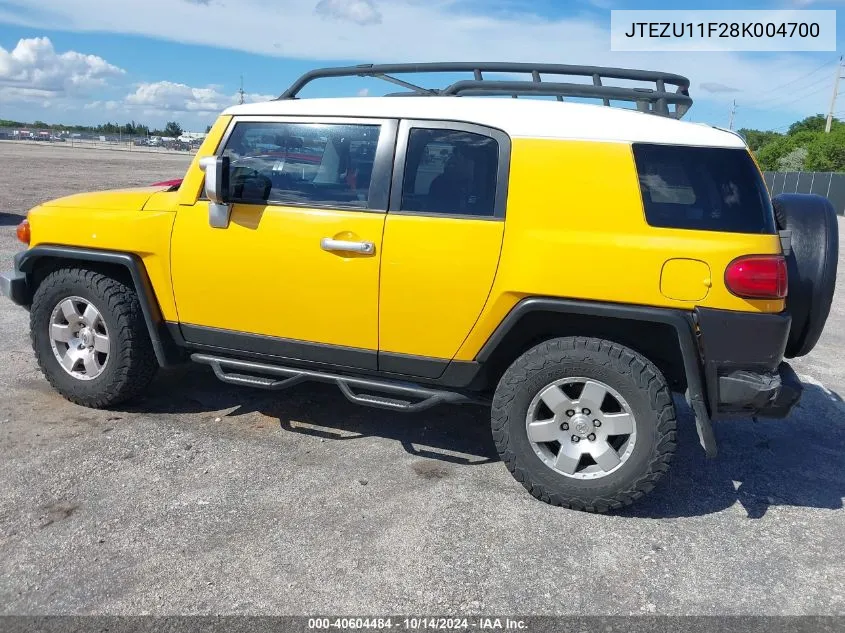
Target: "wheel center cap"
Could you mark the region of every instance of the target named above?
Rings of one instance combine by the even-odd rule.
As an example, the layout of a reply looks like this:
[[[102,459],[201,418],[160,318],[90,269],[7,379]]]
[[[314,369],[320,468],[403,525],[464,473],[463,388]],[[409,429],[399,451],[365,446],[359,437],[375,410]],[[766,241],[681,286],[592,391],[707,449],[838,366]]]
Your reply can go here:
[[[93,346],[94,341],[94,337],[93,333],[90,329],[86,327],[80,333],[80,338],[82,343],[85,347],[89,347]]]
[[[579,436],[583,438],[593,432],[593,425],[591,419],[582,414],[576,414],[571,421],[571,429]]]

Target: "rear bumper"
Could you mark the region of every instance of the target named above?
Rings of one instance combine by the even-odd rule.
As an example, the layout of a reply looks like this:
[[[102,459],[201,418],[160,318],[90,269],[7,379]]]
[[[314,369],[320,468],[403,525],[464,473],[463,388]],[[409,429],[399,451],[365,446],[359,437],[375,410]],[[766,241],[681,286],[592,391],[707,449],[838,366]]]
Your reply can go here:
[[[800,381],[794,371],[788,363],[782,362],[779,366],[777,372],[763,373],[741,370],[734,371],[726,375],[719,376],[718,382],[719,396],[719,411],[725,413],[739,413],[748,412],[767,417],[783,418],[787,416],[800,399],[803,389]]]
[[[15,272],[7,273],[0,275],[0,293],[12,300],[15,303],[22,306],[28,306],[30,303],[30,295],[26,275],[16,270]]]
[[[791,325],[791,318],[787,313],[773,314],[747,313],[698,308],[696,314],[699,331],[699,343],[703,361],[708,402],[712,417],[731,414],[746,414],[770,417],[785,417],[801,397],[802,389],[800,381],[790,366],[782,360]]]

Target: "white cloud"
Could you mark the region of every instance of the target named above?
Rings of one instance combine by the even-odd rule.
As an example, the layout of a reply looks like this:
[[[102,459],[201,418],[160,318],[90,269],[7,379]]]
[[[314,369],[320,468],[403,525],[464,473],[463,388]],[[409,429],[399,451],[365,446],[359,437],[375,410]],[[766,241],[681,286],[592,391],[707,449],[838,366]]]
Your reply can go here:
[[[101,57],[69,51],[60,54],[56,52],[49,38],[48,37],[21,39],[13,50],[9,51],[0,47],[0,83],[7,98],[25,98],[29,96],[70,96],[83,95],[94,89],[104,86],[110,79],[121,76],[125,71],[109,63]]]
[[[319,3],[301,1],[249,0],[211,2],[208,6],[169,0],[122,0],[119,14],[110,9],[112,0],[6,0],[0,12],[0,20],[36,27],[89,32],[115,32],[140,35],[186,43],[228,48],[272,56],[314,60],[316,66],[321,60],[400,61],[470,59],[567,63],[657,69],[689,76],[695,85],[714,84],[743,87],[740,93],[696,91],[691,96],[700,102],[725,103],[735,96],[748,105],[769,105],[754,96],[765,93],[773,84],[809,74],[818,64],[818,57],[787,53],[750,56],[736,53],[622,53],[609,51],[610,36],[605,21],[584,13],[562,18],[546,18],[526,10],[502,12],[486,11],[480,3],[457,0],[391,0],[369,10],[370,0],[323,0]],[[809,95],[783,108],[794,113],[824,107],[824,95]],[[293,77],[280,79],[279,93]],[[345,19],[325,19],[325,12]]]
[[[52,97],[52,93],[43,90],[0,85],[0,102],[15,103],[23,103],[28,104],[45,102],[45,97]]]
[[[372,0],[321,0],[316,5],[315,12],[324,17],[353,22],[362,25],[379,24],[382,20],[382,15]]]
[[[110,111],[114,111],[120,108],[121,104],[117,101],[113,100],[102,101],[99,100],[88,103],[83,106],[83,110],[90,110],[99,111],[103,110]]]
[[[693,82],[692,98],[698,103],[691,113],[698,121],[700,112],[715,112],[734,98],[745,108],[756,108],[773,112],[802,114],[825,110],[827,95],[820,92],[794,90],[796,99],[776,98],[771,87],[796,79],[798,89],[822,60],[818,56],[792,53],[757,55],[733,53],[622,53],[609,51],[610,39],[606,21],[586,12],[550,19],[530,12],[530,3],[519,2],[520,10],[488,11],[488,4],[461,0],[393,0],[374,6],[371,0],[291,0],[283,3],[276,0],[215,0],[210,2],[159,0],[121,0],[121,11],[116,13],[110,0],[5,0],[0,7],[0,21],[65,31],[122,33],[216,47],[224,47],[270,56],[312,60],[315,66],[324,61],[349,60],[373,62],[436,60],[498,60],[582,64],[654,69],[687,75]],[[133,99],[168,103],[170,108],[196,112],[210,112],[211,104],[228,105],[231,96],[195,93],[209,88],[170,88],[144,90]],[[739,92],[706,89],[715,85],[741,87]],[[294,78],[279,77],[278,93]]]
[[[238,94],[223,94],[218,86],[210,86],[202,88],[192,87],[185,84],[166,81],[155,82],[138,84],[134,92],[126,96],[124,103],[130,108],[141,108],[149,112],[159,111],[181,113],[216,114],[238,102]],[[248,93],[243,96],[247,102],[265,101],[274,98],[274,96]]]
[[[740,89],[717,82],[706,82],[699,85],[701,89],[711,93],[732,93],[741,92]]]

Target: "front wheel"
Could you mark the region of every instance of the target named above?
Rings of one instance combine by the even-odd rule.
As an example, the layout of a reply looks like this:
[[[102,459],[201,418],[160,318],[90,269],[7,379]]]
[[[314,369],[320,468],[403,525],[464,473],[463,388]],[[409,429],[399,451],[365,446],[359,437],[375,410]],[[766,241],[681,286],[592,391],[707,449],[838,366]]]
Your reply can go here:
[[[62,268],[49,273],[39,285],[33,297],[30,318],[32,344],[39,365],[50,384],[61,394],[74,403],[94,408],[108,407],[129,399],[143,391],[155,375],[158,366],[137,296],[134,289],[117,279],[94,271],[76,268]]]
[[[503,375],[495,392],[492,409],[492,432],[499,454],[511,473],[534,496],[548,503],[581,510],[603,512],[628,505],[651,490],[667,469],[675,448],[675,411],[666,381],[658,369],[640,354],[622,345],[595,338],[569,337],[550,340],[536,346],[517,359]]]

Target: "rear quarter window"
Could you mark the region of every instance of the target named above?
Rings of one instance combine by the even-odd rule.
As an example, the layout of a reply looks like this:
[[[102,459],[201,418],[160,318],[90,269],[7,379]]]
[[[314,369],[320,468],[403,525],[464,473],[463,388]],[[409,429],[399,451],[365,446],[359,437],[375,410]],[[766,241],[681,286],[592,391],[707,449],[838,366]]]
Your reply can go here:
[[[769,196],[761,175],[746,149],[694,147],[645,144],[633,144],[633,150],[646,219],[650,225],[658,227],[742,233],[775,234],[774,217]]]

